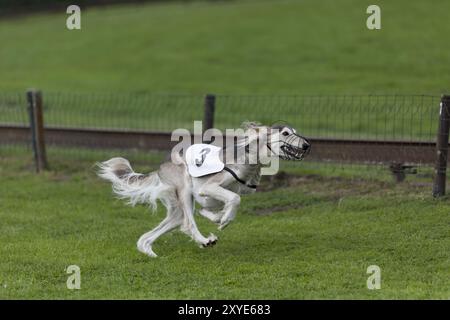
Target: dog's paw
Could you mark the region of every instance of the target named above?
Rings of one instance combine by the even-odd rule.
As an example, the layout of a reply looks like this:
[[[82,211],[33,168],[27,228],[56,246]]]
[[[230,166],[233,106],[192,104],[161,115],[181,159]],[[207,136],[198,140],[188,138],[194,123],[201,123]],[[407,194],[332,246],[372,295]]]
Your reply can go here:
[[[150,249],[151,250],[147,250],[147,252],[145,254],[150,257],[152,258],[156,258],[158,257],[156,253],[152,250]]]
[[[208,237],[206,242],[201,245],[204,247],[211,247],[215,245],[217,243],[218,239],[214,234],[210,234],[210,236]]]
[[[147,246],[139,244],[138,245],[137,247],[138,251],[139,251],[150,257],[155,258],[157,257],[156,253],[152,250],[152,247],[147,245]]]

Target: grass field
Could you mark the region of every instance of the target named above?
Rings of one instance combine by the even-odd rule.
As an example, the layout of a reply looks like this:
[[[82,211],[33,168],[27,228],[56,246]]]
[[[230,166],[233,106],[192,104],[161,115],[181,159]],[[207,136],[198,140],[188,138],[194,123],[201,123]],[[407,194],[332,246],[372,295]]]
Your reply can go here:
[[[280,119],[288,120],[307,136],[345,138],[433,140],[436,132],[439,94],[447,92],[450,81],[450,44],[442,40],[450,31],[445,14],[450,8],[450,3],[439,1],[379,1],[382,11],[382,31],[370,31],[365,27],[367,0],[284,1],[236,1],[228,3],[154,4],[90,9],[82,13],[82,31],[65,30],[65,13],[41,14],[0,21],[0,90],[20,92],[20,99],[0,95],[0,122],[15,123],[28,121],[23,96],[25,88],[34,87],[44,90],[45,120],[47,125],[162,130],[192,127],[193,120],[202,119],[202,95],[207,92],[222,94],[217,100],[216,125],[220,128],[234,128],[246,119],[270,123]],[[148,96],[145,92],[189,94],[185,96]],[[255,93],[282,96],[226,96]],[[363,96],[372,93],[396,94],[400,96]],[[429,94],[433,96],[405,96],[401,94]]]
[[[450,2],[438,1],[378,0],[382,10],[382,31],[370,31],[365,27],[367,6],[373,2],[356,0],[238,1],[227,3],[164,4],[90,9],[82,12],[82,31],[65,30],[65,13],[40,14],[0,20],[0,123],[27,123],[23,91],[30,86],[44,90],[45,118],[48,125],[165,130],[192,126],[192,121],[202,119],[202,95],[207,92],[223,94],[217,104],[216,123],[219,127],[235,127],[245,120],[274,121],[280,119],[289,120],[307,136],[392,139],[433,139],[436,132],[439,94],[447,92],[450,81],[450,43],[445,40],[450,31],[448,16]],[[134,248],[140,235],[154,227],[165,216],[162,208],[152,215],[146,207],[128,207],[112,197],[111,187],[95,178],[93,162],[109,158],[113,153],[48,148],[51,170],[39,175],[33,173],[30,150],[0,146],[0,299],[118,298],[159,299],[188,298],[282,299],[322,298],[383,299],[450,299],[450,198],[431,198],[431,168],[403,184],[394,184],[387,171],[354,165],[349,170],[305,163],[298,167],[285,166],[286,173],[278,178],[265,180],[258,193],[244,197],[237,219],[223,232],[202,218],[196,218],[203,234],[214,232],[220,239],[214,248],[200,249],[179,231],[162,237],[153,247],[159,258],[149,259]],[[138,162],[137,171],[155,170],[165,154],[133,154],[121,151]],[[71,264],[81,267],[81,290],[67,290],[65,269]],[[366,270],[371,264],[381,267],[381,290],[368,290]],[[147,92],[188,94],[184,103],[170,96],[154,102],[148,100]],[[305,98],[303,94],[339,95],[333,103]],[[227,94],[268,94],[267,100],[251,97],[233,101]],[[398,94],[379,98],[366,96],[371,93]],[[352,93],[366,98],[347,100]],[[20,98],[11,98],[10,92],[20,92]]]
[[[25,88],[34,87],[44,90],[45,124],[60,126],[121,128],[171,131],[176,128],[192,128],[192,122],[203,118],[202,95],[207,92],[225,94],[217,98],[216,125],[220,129],[238,127],[243,120],[254,120],[270,124],[279,119],[288,120],[306,136],[361,139],[433,140],[435,136],[440,94],[447,92],[450,78],[450,44],[442,40],[450,31],[445,15],[450,4],[442,1],[378,1],[382,11],[382,31],[370,31],[365,26],[367,1],[348,0],[337,1],[236,1],[227,3],[155,4],[90,9],[82,13],[82,31],[70,31],[65,28],[65,13],[41,14],[0,21],[0,75],[0,91],[19,91],[20,97],[0,94],[0,123],[27,123],[26,104],[23,96]],[[147,92],[166,93],[182,93],[187,95],[148,95]],[[226,96],[232,94],[266,94],[270,96]],[[387,93],[392,95],[366,96],[373,93]]]
[[[423,1],[417,0],[376,1],[382,10],[382,28],[379,32],[366,29],[366,8],[373,2],[366,0],[282,1],[234,1],[230,3],[159,4],[134,7],[95,8],[82,12],[82,31],[70,31],[65,28],[66,12],[39,15],[0,21],[0,89],[5,90],[23,90],[28,87],[36,87],[46,91],[129,92],[147,91],[158,92],[216,93],[335,94],[375,93],[438,94],[448,92],[450,80],[450,43],[445,40],[450,31],[447,15],[450,9],[450,2],[438,0]]]
[[[390,181],[352,179],[320,173],[286,177],[281,180],[265,181],[259,193],[244,198],[238,217],[225,231],[220,232],[208,221],[197,217],[200,229],[205,235],[212,231],[220,238],[214,248],[200,249],[180,231],[164,236],[153,246],[160,258],[151,259],[139,253],[134,246],[138,237],[156,225],[163,217],[163,210],[151,215],[146,207],[131,208],[112,198],[110,186],[95,177],[89,161],[81,162],[70,171],[61,166],[48,173],[37,175],[30,172],[31,163],[21,156],[0,158],[1,191],[0,197],[0,298],[8,299],[17,298],[139,298],[169,299],[176,298],[258,298],[288,299],[307,298],[369,298],[380,299],[403,298],[450,298],[450,241],[448,234],[450,223],[448,199],[434,200],[430,197],[430,183],[412,183],[394,185]],[[67,290],[65,267],[77,264],[81,270],[81,290]],[[378,265],[381,269],[381,290],[368,290],[366,269],[369,265]],[[156,157],[149,165],[137,167],[141,172],[155,169],[160,158]]]

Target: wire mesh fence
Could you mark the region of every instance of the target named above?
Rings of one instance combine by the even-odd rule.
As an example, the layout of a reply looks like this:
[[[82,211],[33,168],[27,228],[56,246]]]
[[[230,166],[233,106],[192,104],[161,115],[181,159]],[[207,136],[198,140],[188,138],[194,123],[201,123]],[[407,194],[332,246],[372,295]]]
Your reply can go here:
[[[270,124],[279,120],[286,121],[305,135],[310,137],[338,139],[392,141],[435,141],[438,121],[440,98],[435,96],[419,95],[343,95],[341,96],[217,96],[217,106],[215,123],[218,128],[227,128],[235,126],[243,119],[252,120],[257,120],[265,124]]]
[[[435,146],[439,120],[440,97],[425,95],[368,95],[310,96],[305,95],[277,96],[251,95],[243,96],[217,95],[215,101],[214,126],[219,129],[236,128],[244,121],[256,121],[266,125],[281,121],[287,122],[305,136],[313,140],[313,150],[302,168],[312,171],[327,162],[330,168],[341,169],[346,168],[367,170],[367,164],[393,164],[407,169],[411,163],[429,172],[435,160]],[[203,120],[205,108],[203,95],[152,94],[148,93],[111,94],[103,93],[58,93],[44,92],[42,108],[48,156],[51,165],[58,161],[63,162],[68,159],[90,161],[95,159],[100,160],[113,156],[123,156],[143,162],[163,158],[164,152],[156,154],[152,149],[169,149],[168,134],[179,127],[192,131],[194,121]],[[20,149],[30,150],[30,143],[28,102],[24,93],[0,93],[0,155],[7,156]],[[294,166],[284,162],[283,168],[295,170]]]
[[[127,141],[134,138],[126,136],[126,132],[170,132],[177,128],[185,128],[192,131],[194,120],[202,120],[202,110],[203,99],[201,95],[158,94],[138,93],[133,94],[83,93],[58,93],[46,92],[43,96],[42,110],[46,132],[46,147],[50,163],[54,165],[56,161],[62,162],[66,160],[88,160],[96,157],[100,160],[117,155],[125,155],[140,162],[144,162],[154,159],[157,152],[153,151],[152,144],[142,141],[151,153],[140,150],[127,145]],[[0,155],[7,156],[15,152],[23,156],[23,147],[30,151],[28,157],[32,158],[30,147],[31,143],[29,105],[25,93],[2,93],[0,97]],[[103,140],[100,145],[95,138],[97,133],[103,131],[109,132],[116,131],[116,135],[114,141]],[[123,140],[118,149],[117,140]]]
[[[27,109],[27,104],[26,97],[24,93],[0,93],[0,123],[3,125],[25,125],[25,126],[29,124]]]
[[[430,169],[435,160],[435,147],[439,118],[440,97],[427,95],[346,95],[324,96],[319,95],[267,96],[217,96],[217,105],[214,125],[219,128],[226,128],[234,125],[243,119],[259,121],[267,125],[280,120],[287,122],[307,137],[314,139],[312,152],[302,165],[302,170],[306,168],[314,173],[319,166],[322,170],[325,164],[331,169],[350,172],[371,170],[374,174],[376,164],[382,164],[384,168],[388,167],[397,180],[402,181],[407,173],[416,173],[418,177],[422,174],[431,177],[433,173]],[[283,163],[284,168],[293,169],[297,164]]]
[[[27,110],[27,105],[25,93],[0,93],[0,126],[3,128],[13,128],[17,126],[25,127],[29,126],[29,118]],[[4,130],[0,131],[0,156],[2,157],[14,154],[27,154],[30,158],[31,154],[31,142],[29,133],[27,132],[21,134],[17,134],[12,130]]]
[[[438,122],[440,97],[421,95],[321,96],[232,96],[216,95],[215,126],[220,129],[236,128],[244,121],[255,121],[269,125],[277,121],[285,121],[309,137],[341,139],[366,139],[382,141],[435,141]],[[46,127],[140,130],[170,132],[178,127],[192,130],[194,120],[203,120],[203,96],[197,95],[116,94],[102,94],[45,93],[43,107]],[[0,93],[0,124],[5,125],[29,125],[26,96],[22,93]]]
[[[170,132],[177,128],[186,128],[191,129],[194,121],[202,118],[202,96],[190,95],[167,95],[145,94],[102,94],[45,93],[44,102],[44,112],[46,126],[78,128],[109,129],[141,130]]]

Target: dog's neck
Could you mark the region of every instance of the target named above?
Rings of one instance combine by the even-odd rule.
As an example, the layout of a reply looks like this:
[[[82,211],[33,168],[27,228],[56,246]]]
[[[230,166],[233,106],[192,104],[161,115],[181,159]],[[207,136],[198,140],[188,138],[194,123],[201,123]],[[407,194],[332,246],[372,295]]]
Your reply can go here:
[[[229,165],[226,165],[231,169],[238,175],[241,180],[245,181],[245,184],[250,185],[258,185],[260,181],[261,175],[261,171],[262,165],[260,164],[233,164]]]
[[[260,181],[261,177],[261,165],[259,164],[255,165],[249,165],[244,169],[245,173],[244,174],[246,177],[247,184],[254,185],[258,185]]]
[[[266,145],[257,145],[260,147],[256,150],[252,149],[245,139],[238,139],[237,143],[234,144],[233,148],[224,148],[223,150],[222,159],[227,166],[238,174],[239,178],[245,181],[249,185],[258,185],[260,181],[262,167],[266,165],[261,162],[261,156],[262,152],[270,153],[270,149],[266,150],[265,151]]]

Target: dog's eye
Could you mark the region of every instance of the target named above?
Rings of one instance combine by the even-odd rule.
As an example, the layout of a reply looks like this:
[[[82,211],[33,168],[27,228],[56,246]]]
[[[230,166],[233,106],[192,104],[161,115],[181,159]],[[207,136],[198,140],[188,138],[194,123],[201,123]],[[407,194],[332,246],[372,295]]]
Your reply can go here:
[[[282,133],[284,136],[288,136],[290,134],[286,131]]]

